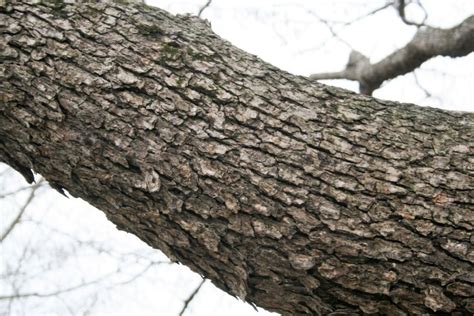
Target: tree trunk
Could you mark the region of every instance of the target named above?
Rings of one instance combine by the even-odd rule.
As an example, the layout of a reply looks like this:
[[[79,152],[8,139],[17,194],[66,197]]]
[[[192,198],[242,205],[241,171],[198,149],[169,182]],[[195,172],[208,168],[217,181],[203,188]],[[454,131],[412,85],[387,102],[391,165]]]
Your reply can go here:
[[[264,308],[287,315],[422,314],[469,314],[474,312],[473,236],[474,216],[474,114],[454,112],[384,101],[319,84],[284,72],[239,49],[215,35],[207,23],[193,16],[177,16],[143,5],[124,6],[112,3],[73,5],[54,1],[35,5],[15,1],[0,8],[0,159],[21,172],[31,183],[33,176],[30,169],[43,175],[59,192],[63,189],[102,210],[113,223],[209,279],[225,291]]]

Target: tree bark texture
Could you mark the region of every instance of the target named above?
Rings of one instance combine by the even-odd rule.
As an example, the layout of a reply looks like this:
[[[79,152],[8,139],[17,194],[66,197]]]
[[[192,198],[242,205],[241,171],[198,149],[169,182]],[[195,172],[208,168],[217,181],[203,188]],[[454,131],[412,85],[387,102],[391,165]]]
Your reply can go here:
[[[113,223],[211,280],[223,290],[266,309],[288,315],[343,315],[376,314],[391,315],[444,314],[461,315],[474,313],[473,235],[474,217],[474,115],[379,100],[321,84],[281,71],[216,36],[206,22],[191,16],[177,16],[143,5],[124,6],[115,3],[67,4],[58,1],[32,5],[17,1],[0,8],[0,159],[20,171],[31,183],[34,171],[43,175],[54,187],[84,199],[104,212]]]

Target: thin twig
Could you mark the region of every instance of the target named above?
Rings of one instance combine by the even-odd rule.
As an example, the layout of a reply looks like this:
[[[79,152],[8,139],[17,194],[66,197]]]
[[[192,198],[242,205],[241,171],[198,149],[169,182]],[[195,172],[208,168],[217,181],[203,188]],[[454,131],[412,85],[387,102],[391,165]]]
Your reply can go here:
[[[350,44],[339,36],[339,35],[330,22],[322,18],[312,10],[308,10],[307,13],[315,17],[320,23],[324,24],[331,34],[333,39],[334,38],[335,38],[340,41],[349,48],[352,48]]]
[[[133,282],[140,277],[145,274],[148,270],[154,266],[164,264],[171,264],[171,262],[165,261],[151,261],[147,266],[137,273],[129,278],[129,279],[119,282],[115,283],[108,288],[112,288],[116,286],[121,286],[126,285]]]
[[[318,21],[326,26],[331,34],[331,36],[317,45],[315,46],[298,51],[296,54],[300,54],[316,50],[326,46],[328,41],[334,39],[334,38],[338,40],[343,44],[352,50],[352,46],[346,41],[339,36],[339,32],[340,32],[351,25],[369,16],[374,15],[379,12],[387,8],[392,6],[392,2],[389,2],[384,5],[380,7],[374,9],[362,15],[361,15],[350,21],[342,23],[338,22],[331,22],[336,24],[341,24],[341,27],[337,30],[331,25],[330,21],[324,19],[318,16],[315,12],[311,10],[307,10],[307,13],[314,16]]]
[[[407,4],[406,5],[405,0],[397,0],[395,3],[398,13],[401,19],[405,24],[415,26],[419,28],[420,27],[425,25],[424,22],[426,21],[427,17],[427,13],[423,5],[418,1],[416,2],[418,6],[422,9],[424,13],[424,17],[422,22],[418,23],[408,20],[406,17],[405,9]]]
[[[42,178],[41,180],[32,186],[31,185],[31,190],[29,195],[24,204],[21,208],[17,215],[13,220],[6,230],[0,237],[0,242],[3,242],[5,238],[9,235],[15,226],[20,220],[25,211],[30,204],[33,199],[34,199],[36,191],[37,191],[41,184],[43,180]]]
[[[74,291],[80,288],[88,286],[99,283],[104,280],[116,274],[120,270],[117,270],[110,273],[104,275],[93,280],[87,282],[83,282],[73,286],[47,293],[32,292],[28,293],[19,293],[8,295],[0,296],[0,300],[23,299],[31,297],[37,297],[41,298],[50,297],[69,292]]]
[[[414,80],[416,85],[424,92],[425,96],[425,98],[429,98],[433,96],[432,95],[426,88],[422,86],[418,79],[416,72],[415,70],[412,74],[413,74]]]
[[[386,4],[380,7],[374,9],[364,14],[357,17],[350,21],[343,23],[343,26],[348,26],[353,24],[367,17],[374,15],[379,12],[391,6],[392,4],[391,2],[387,2]]]
[[[198,17],[202,17],[201,16],[205,9],[206,9],[211,5],[212,1],[213,0],[209,0],[199,9],[198,13]]]
[[[179,312],[179,316],[183,316],[190,303],[199,291],[204,283],[205,281],[204,277],[197,287],[186,300],[185,299],[184,305],[180,313]]]
[[[14,195],[18,193],[32,188],[32,186],[30,185],[28,186],[22,187],[12,191],[6,193],[0,194],[0,199],[13,195]],[[41,185],[37,185],[38,183],[34,185],[40,187],[38,186],[43,186],[47,183],[42,183]],[[0,175],[1,177],[1,173]]]

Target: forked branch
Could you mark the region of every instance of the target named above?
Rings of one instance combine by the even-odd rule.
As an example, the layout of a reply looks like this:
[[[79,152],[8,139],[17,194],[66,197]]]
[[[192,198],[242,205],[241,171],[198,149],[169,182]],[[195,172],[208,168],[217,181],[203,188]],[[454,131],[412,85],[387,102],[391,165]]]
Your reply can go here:
[[[458,57],[465,56],[474,51],[474,16],[471,15],[458,25],[449,29],[444,29],[425,26],[420,28],[411,41],[402,48],[394,52],[377,63],[370,63],[369,59],[358,51],[352,51],[350,55],[348,64],[344,70],[338,72],[322,73],[318,73],[310,75],[310,79],[316,80],[339,79],[345,79],[359,81],[360,93],[370,95],[384,83],[382,82],[413,71],[426,61],[437,56]]]

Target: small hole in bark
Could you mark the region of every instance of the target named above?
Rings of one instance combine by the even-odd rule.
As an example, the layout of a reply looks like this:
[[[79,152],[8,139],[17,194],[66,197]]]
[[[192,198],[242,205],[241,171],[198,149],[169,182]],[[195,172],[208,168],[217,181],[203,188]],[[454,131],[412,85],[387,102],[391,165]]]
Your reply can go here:
[[[128,169],[133,172],[140,174],[142,173],[140,168],[138,164],[135,160],[135,159],[130,156],[125,156],[126,160],[129,166]]]

